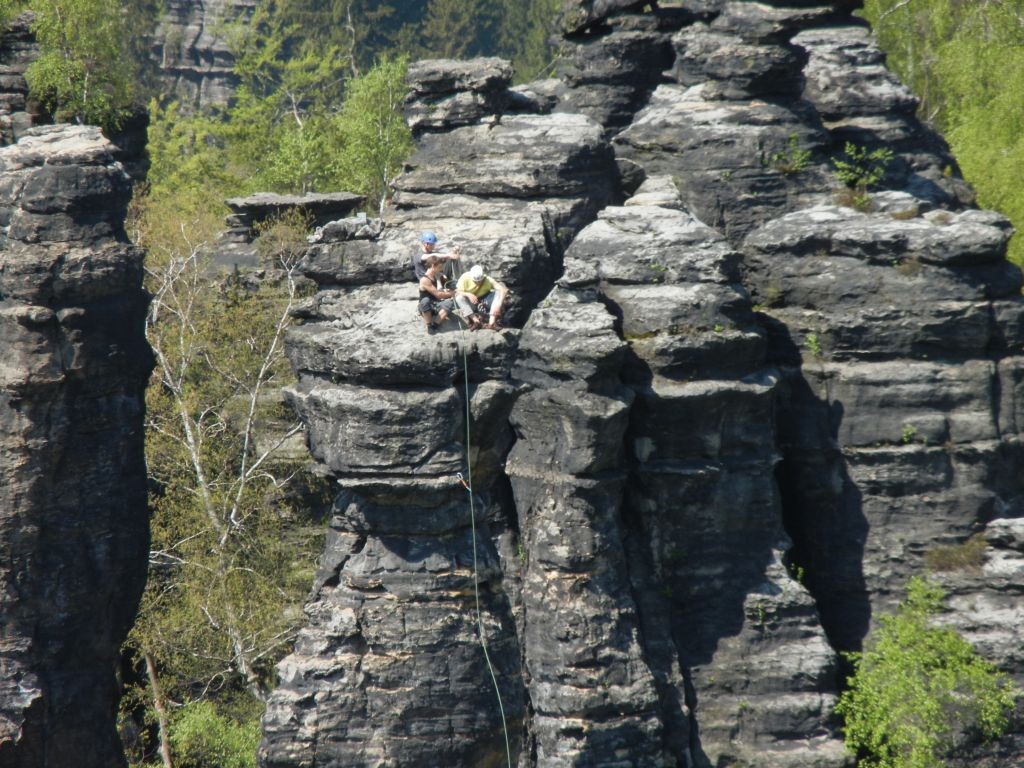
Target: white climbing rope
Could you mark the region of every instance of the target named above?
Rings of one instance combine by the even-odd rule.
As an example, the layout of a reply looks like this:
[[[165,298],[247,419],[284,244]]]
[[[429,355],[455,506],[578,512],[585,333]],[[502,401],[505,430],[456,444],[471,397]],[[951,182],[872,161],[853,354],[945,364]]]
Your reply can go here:
[[[465,436],[467,479],[463,479],[461,474],[457,477],[469,494],[471,521],[473,561],[473,577],[476,613],[479,639],[494,687],[502,720],[506,749],[508,768],[513,768],[507,720],[495,671],[489,655],[485,636],[480,603],[474,496],[472,485],[471,434],[471,418],[466,329],[461,317],[456,316],[460,322],[461,348],[464,376],[465,398]]]

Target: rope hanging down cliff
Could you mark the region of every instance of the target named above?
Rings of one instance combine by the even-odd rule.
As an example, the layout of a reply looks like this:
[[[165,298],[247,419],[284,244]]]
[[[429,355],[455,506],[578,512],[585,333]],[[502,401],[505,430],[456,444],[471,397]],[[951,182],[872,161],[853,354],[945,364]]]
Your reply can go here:
[[[456,477],[466,490],[469,498],[473,560],[473,579],[478,635],[488,669],[494,686],[502,721],[506,749],[508,768],[513,768],[507,720],[495,671],[488,650],[484,630],[480,605],[477,544],[474,495],[472,486],[471,431],[471,418],[466,329],[460,318],[461,343],[460,344],[463,366],[465,394],[465,423],[466,479],[460,474]]]

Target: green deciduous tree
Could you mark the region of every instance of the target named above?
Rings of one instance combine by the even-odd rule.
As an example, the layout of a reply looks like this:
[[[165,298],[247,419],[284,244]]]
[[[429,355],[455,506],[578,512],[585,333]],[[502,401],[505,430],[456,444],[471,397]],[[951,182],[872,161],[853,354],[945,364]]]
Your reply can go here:
[[[159,220],[185,222],[185,231],[200,231],[205,238],[211,238],[227,212],[222,200],[236,193],[239,185],[239,172],[232,166],[224,145],[224,126],[221,120],[197,114],[184,114],[179,104],[174,102],[163,106],[154,100],[149,107],[148,151],[150,160],[145,197],[141,197],[150,227]],[[166,252],[174,247],[172,238],[162,247]],[[164,237],[174,238],[170,233],[160,233]]]
[[[405,94],[405,59],[384,59],[363,74],[353,75],[360,67],[347,65],[343,36],[320,34],[305,35],[302,23],[321,18],[327,12],[348,19],[353,3],[332,3],[327,10],[310,8],[308,3],[266,0],[258,5],[250,22],[232,27],[227,34],[235,51],[241,84],[235,104],[218,114],[185,116],[176,107],[154,108],[151,135],[162,145],[158,153],[170,162],[154,163],[154,191],[166,180],[176,189],[182,184],[210,184],[212,171],[217,190],[233,196],[258,191],[297,192],[347,190],[367,194],[376,208],[413,146],[401,114]]]
[[[266,0],[258,4],[251,18],[230,26],[228,33],[229,43],[236,57],[235,70],[241,81],[239,100],[251,99],[270,103],[274,121],[287,117],[301,123],[303,114],[309,107],[339,102],[346,72],[342,35],[308,34],[307,29],[289,13],[287,2],[282,10],[274,0]]]
[[[864,653],[852,655],[857,667],[836,709],[844,719],[847,746],[862,757],[861,765],[872,768],[942,768],[947,753],[966,743],[997,738],[1004,733],[1015,696],[1012,686],[955,631],[934,625],[944,594],[939,586],[917,577],[908,584],[908,596],[895,615],[883,617]]]
[[[479,2],[468,2],[464,0],[429,0],[423,24],[423,33],[420,38],[423,58],[466,58],[476,53],[478,39],[484,20],[483,8]]]
[[[234,677],[256,698],[263,699],[267,689],[267,661],[286,643],[292,629],[281,600],[288,596],[289,561],[279,548],[281,517],[267,503],[280,492],[296,469],[273,463],[279,441],[263,447],[256,444],[257,423],[269,417],[263,394],[287,373],[282,346],[290,306],[295,296],[294,257],[281,263],[280,284],[249,289],[220,278],[204,260],[201,247],[192,247],[161,262],[151,244],[147,285],[154,295],[146,333],[159,363],[147,397],[147,461],[153,484],[153,572],[137,637],[164,669],[174,669],[174,678],[205,687]],[[282,435],[281,440],[299,431],[297,423]]]
[[[314,552],[303,552],[285,536],[291,513],[287,493],[301,467],[281,456],[280,449],[300,428],[293,415],[266,394],[291,378],[281,345],[296,295],[295,264],[305,245],[305,223],[285,220],[266,233],[276,244],[277,269],[256,285],[219,273],[209,262],[207,246],[220,227],[220,217],[202,207],[176,203],[166,194],[140,202],[136,218],[136,239],[148,248],[146,287],[153,295],[145,332],[159,362],[147,394],[146,454],[151,487],[152,533],[149,581],[127,646],[147,676],[146,692],[132,699],[145,705],[158,727],[165,766],[176,751],[195,752],[209,741],[197,741],[197,718],[209,720],[210,737],[223,746],[244,742],[238,733],[249,732],[272,683],[273,665],[287,650],[297,628],[301,601],[312,575]],[[217,698],[216,718],[197,704]],[[209,756],[208,762],[183,760],[178,765],[229,764]],[[227,704],[237,715],[225,714]]]
[[[367,195],[370,203],[380,209],[384,207],[392,184],[412,150],[412,137],[402,113],[402,104],[406,94],[405,75],[407,67],[405,59],[383,59],[365,75],[350,82],[344,103],[336,122],[336,129],[344,142],[342,150],[336,160],[337,177],[349,180],[349,188]]]
[[[920,113],[927,119],[934,121],[946,136],[966,178],[976,188],[979,204],[1002,211],[1020,229],[1024,228],[1024,190],[1019,183],[1024,167],[1024,104],[1019,95],[1024,87],[1024,4],[1019,0],[968,2],[961,0],[866,0],[865,16],[871,21],[893,68],[921,99]],[[1011,242],[1010,253],[1013,260],[1024,265],[1024,240],[1019,236]]]
[[[369,207],[377,210],[412,148],[411,136],[402,116],[402,101],[406,93],[404,60],[384,60],[363,75],[350,79],[340,110],[316,107],[302,112],[299,120],[280,116],[272,102],[251,98],[243,99],[224,116],[184,115],[177,105],[151,105],[150,146],[150,195],[168,198],[161,204],[178,206],[194,199],[223,211],[218,202],[227,197],[259,191],[294,192],[347,190],[368,195]]]
[[[240,722],[219,713],[211,702],[200,701],[188,705],[177,716],[171,741],[178,768],[255,768],[255,758],[260,736],[258,719],[251,719],[246,722]]]
[[[136,30],[146,27],[145,4],[115,0],[32,0],[29,7],[36,13],[33,28],[41,49],[40,57],[28,67],[26,77],[33,95],[60,120],[94,124],[109,128],[117,128],[135,106],[136,83],[141,76],[133,42]]]
[[[496,48],[500,55],[511,58],[515,69],[516,81],[520,83],[551,76],[556,54],[550,39],[554,33],[561,0],[503,0],[498,4],[501,10],[501,22],[497,29]]]

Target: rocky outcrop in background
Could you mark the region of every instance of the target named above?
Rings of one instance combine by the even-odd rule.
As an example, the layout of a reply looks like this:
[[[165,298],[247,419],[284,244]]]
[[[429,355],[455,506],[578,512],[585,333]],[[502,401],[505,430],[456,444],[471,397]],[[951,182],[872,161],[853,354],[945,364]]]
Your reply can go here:
[[[838,766],[848,764],[832,712],[838,685],[838,651],[858,648],[875,617],[898,599],[907,577],[983,532],[977,563],[943,575],[951,591],[949,620],[1001,667],[1021,678],[1015,602],[1021,590],[1018,519],[1024,517],[1020,359],[1024,350],[1020,271],[1004,260],[1010,229],[1003,217],[976,209],[943,140],[914,117],[915,99],[890,74],[866,27],[849,14],[856,3],[705,2],[653,9],[643,2],[567,2],[558,78],[511,88],[508,66],[499,60],[418,62],[411,70],[408,115],[419,145],[384,221],[338,223],[333,236],[309,248],[303,268],[320,288],[290,340],[290,357],[301,379],[291,398],[306,422],[316,467],[340,485],[327,551],[307,609],[310,618],[265,716],[262,766],[493,765],[507,758],[495,688],[500,688],[513,762],[520,766]],[[426,227],[462,250],[462,269],[479,262],[513,289],[506,331],[426,335],[417,314],[409,259],[419,230]],[[894,152],[879,191],[851,209],[831,166],[847,142]],[[495,677],[477,637],[473,584],[480,583],[482,633]],[[459,473],[471,477],[476,520],[471,520]]]
[[[15,143],[30,127],[41,122],[48,122],[39,115],[28,99],[28,86],[24,76],[29,64],[38,57],[38,47],[30,28],[31,15],[23,14],[11,22],[5,30],[0,30],[0,147]]]
[[[115,674],[121,645],[133,621],[148,562],[148,523],[143,445],[143,391],[153,362],[142,331],[148,299],[142,288],[142,253],[127,242],[123,227],[131,181],[97,128],[50,125],[25,131],[16,145],[0,149],[0,462],[0,764],[6,766],[117,766],[125,763],[114,725],[120,691]]]
[[[229,25],[243,21],[251,15],[256,6],[255,0],[169,0],[164,5],[161,17],[153,36],[153,49],[167,92],[173,94],[184,103],[201,108],[226,105],[230,102],[238,85],[238,79],[233,70],[235,60],[229,45]]]

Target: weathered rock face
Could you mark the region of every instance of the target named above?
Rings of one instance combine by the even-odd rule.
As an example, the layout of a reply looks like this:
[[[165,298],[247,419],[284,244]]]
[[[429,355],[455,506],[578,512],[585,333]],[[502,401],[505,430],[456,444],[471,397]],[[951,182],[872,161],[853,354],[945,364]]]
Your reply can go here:
[[[471,61],[435,60],[414,62],[410,65],[407,76],[409,90],[405,110],[409,126],[415,135],[438,129],[447,131],[456,126],[476,124],[482,118],[487,118],[504,112],[510,101],[510,85],[513,73],[509,62],[495,58]]]
[[[11,22],[6,30],[0,30],[0,147],[15,143],[29,128],[40,122],[48,122],[33,110],[28,102],[28,86],[23,75],[29,65],[38,55],[38,47],[29,27],[31,15],[23,14]]]
[[[921,556],[934,546],[961,541],[1015,501],[998,482],[1009,440],[1015,441],[1016,427],[1000,417],[999,391],[1019,367],[1013,358],[999,360],[1007,348],[1020,349],[1019,324],[996,324],[996,314],[1020,314],[1019,275],[1002,260],[1009,231],[1003,218],[980,210],[897,221],[884,212],[869,214],[824,205],[784,216],[750,235],[746,241],[758,296],[772,299],[766,313],[777,323],[773,346],[787,373],[787,394],[781,401],[783,471],[797,559],[806,566],[809,587],[818,595],[826,628],[839,648],[855,648],[867,629],[872,609],[898,596],[907,577],[921,568]]]
[[[428,224],[441,235],[443,247],[463,244],[463,264],[481,263],[513,291],[505,316],[511,324],[525,319],[561,271],[561,246],[615,191],[614,157],[598,126],[580,115],[516,116],[424,135],[384,226],[355,220],[324,229],[306,255],[305,270],[322,291],[300,313],[307,321],[290,335],[289,356],[301,379],[291,398],[309,426],[310,448],[320,468],[341,486],[323,566],[307,608],[311,623],[281,667],[282,684],[268,706],[261,760],[265,766],[394,764],[465,766],[497,765],[522,752],[528,712],[517,620],[520,576],[514,547],[515,511],[501,466],[513,437],[507,418],[520,385],[510,377],[520,332],[461,334],[453,324],[429,336],[417,314],[411,260],[419,230]],[[470,495],[456,477],[460,471],[471,481],[475,517],[470,514]],[[466,415],[474,427],[467,456]]]
[[[629,123],[635,113],[645,104],[650,93],[662,77],[662,72],[671,66],[674,58],[670,38],[682,25],[700,16],[693,12],[677,8],[655,10],[649,14],[635,13],[618,16],[601,21],[601,26],[608,26],[611,32],[572,36],[563,39],[556,66],[558,75],[563,87],[556,110],[584,113],[606,128],[606,135],[610,136]]]
[[[114,726],[119,690],[114,672],[144,584],[148,557],[148,523],[143,442],[143,390],[153,362],[142,329],[148,299],[141,288],[142,254],[127,242],[122,225],[131,189],[128,176],[114,159],[112,147],[95,128],[54,126],[29,129],[16,145],[0,149],[0,371],[0,617],[0,764],[7,766],[114,766],[125,764]]]
[[[307,609],[311,619],[267,711],[262,765],[505,765],[500,689],[512,762],[521,766],[735,766],[827,768],[849,765],[832,712],[837,690],[837,651],[858,648],[878,612],[891,606],[929,551],[984,531],[990,546],[974,569],[945,576],[951,592],[948,617],[997,663],[1020,678],[1018,519],[1024,518],[1024,326],[1020,271],[1004,260],[1009,224],[998,214],[976,210],[942,139],[914,119],[914,98],[888,73],[868,32],[848,15],[856,3],[711,2],[644,11],[642,2],[567,2],[561,77],[504,92],[501,63],[419,63],[409,112],[421,141],[383,222],[338,222],[307,253],[304,270],[320,287],[290,339],[290,357],[301,378],[291,398],[308,424],[313,458],[340,487],[325,561]],[[462,250],[462,268],[478,261],[512,288],[507,331],[426,335],[414,307],[410,259],[416,231],[426,227]],[[831,160],[848,142],[893,149],[894,158],[865,212],[838,205]],[[481,625],[475,625],[471,542],[477,542]],[[1010,740],[985,759],[1018,760],[1019,748]],[[475,519],[457,473],[472,481]]]
[[[168,0],[159,24],[154,34],[153,50],[168,90],[183,101],[199,107],[222,106],[230,102],[239,83],[233,71],[234,57],[228,43],[229,25],[243,21],[250,16],[256,6],[255,0]]]

